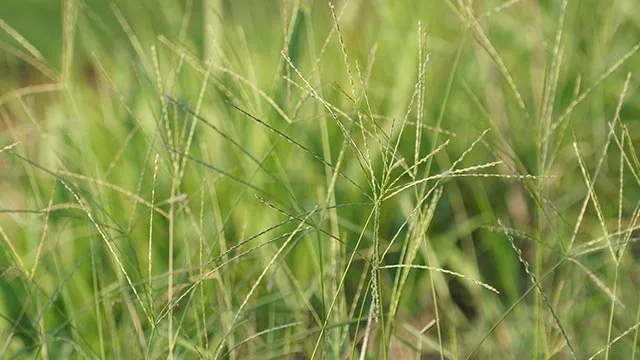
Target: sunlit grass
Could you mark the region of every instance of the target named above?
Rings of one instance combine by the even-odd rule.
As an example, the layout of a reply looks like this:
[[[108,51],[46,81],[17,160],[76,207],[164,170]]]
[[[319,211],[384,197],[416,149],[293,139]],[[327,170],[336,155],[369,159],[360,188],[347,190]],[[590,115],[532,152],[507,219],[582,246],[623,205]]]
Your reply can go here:
[[[640,323],[639,279],[640,175],[636,90],[640,33],[634,3],[493,1],[389,2],[311,2],[291,0],[264,4],[244,1],[112,2],[66,0],[59,2],[0,3],[0,358],[355,358],[545,358],[636,358]]]

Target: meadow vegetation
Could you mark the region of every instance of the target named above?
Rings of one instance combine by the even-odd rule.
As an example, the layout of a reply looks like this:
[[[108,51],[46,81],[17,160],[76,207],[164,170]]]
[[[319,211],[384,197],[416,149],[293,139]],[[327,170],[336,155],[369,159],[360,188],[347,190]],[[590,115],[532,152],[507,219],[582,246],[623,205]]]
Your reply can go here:
[[[174,1],[27,0],[0,2],[0,358],[211,359],[315,358],[320,359],[640,359],[640,191],[638,71],[640,67],[640,11],[634,0],[596,1],[443,0],[406,2],[386,0]]]

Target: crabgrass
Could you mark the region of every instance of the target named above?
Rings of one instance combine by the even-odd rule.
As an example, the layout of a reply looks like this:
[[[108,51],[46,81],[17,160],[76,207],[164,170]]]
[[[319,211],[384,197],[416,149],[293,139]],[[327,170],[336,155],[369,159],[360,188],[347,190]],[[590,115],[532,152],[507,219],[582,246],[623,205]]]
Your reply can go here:
[[[640,13],[631,1],[425,1],[408,4],[391,1],[167,1],[113,2],[69,0],[0,2],[0,358],[325,358],[556,359],[573,358],[638,359],[640,308],[639,277],[640,177],[637,81]]]

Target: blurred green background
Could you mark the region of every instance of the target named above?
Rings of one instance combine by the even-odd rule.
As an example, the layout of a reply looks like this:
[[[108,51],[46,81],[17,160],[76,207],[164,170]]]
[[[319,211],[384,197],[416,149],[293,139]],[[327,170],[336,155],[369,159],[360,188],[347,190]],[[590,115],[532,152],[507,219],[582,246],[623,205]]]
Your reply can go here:
[[[637,96],[640,40],[640,12],[632,1],[425,1],[408,3],[382,0],[320,1],[25,1],[0,1],[0,358],[355,358],[494,359],[636,358],[640,315],[638,222],[640,217],[639,104]]]

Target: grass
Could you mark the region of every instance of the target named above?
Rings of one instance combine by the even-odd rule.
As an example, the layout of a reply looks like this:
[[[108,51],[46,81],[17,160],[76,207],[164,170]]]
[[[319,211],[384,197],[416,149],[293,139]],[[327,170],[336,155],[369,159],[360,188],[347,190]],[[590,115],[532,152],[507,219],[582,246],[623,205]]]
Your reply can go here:
[[[636,69],[640,66],[640,16],[632,1],[428,1],[408,5],[390,1],[284,1],[257,3],[247,1],[113,2],[66,0],[62,2],[1,2],[0,15],[0,358],[207,358],[218,359],[284,358],[566,359],[638,359],[640,323],[639,278],[640,174]]]

